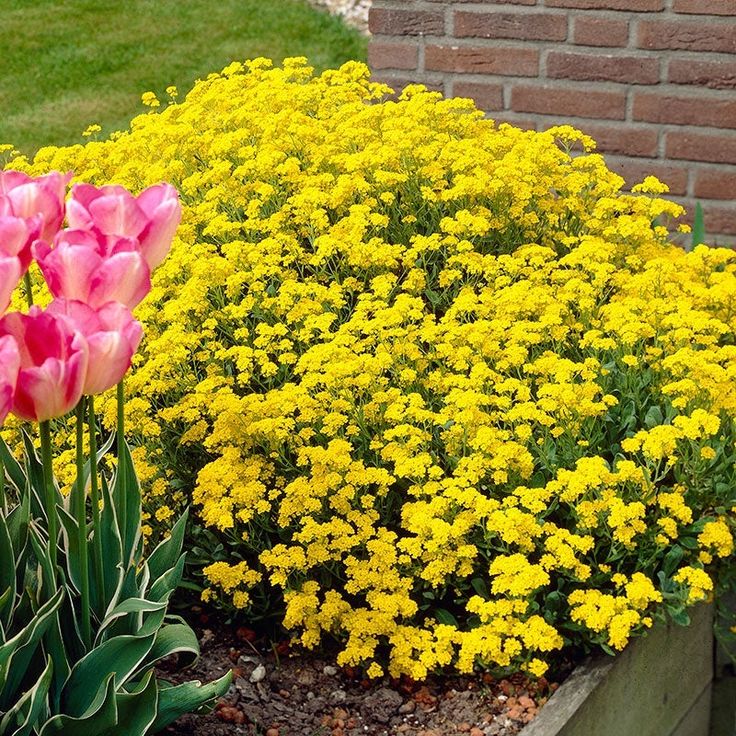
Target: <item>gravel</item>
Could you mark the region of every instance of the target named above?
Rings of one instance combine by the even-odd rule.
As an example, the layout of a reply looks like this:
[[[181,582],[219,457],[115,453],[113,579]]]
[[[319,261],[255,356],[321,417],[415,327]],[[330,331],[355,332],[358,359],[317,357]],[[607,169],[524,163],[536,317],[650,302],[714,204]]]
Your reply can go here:
[[[308,0],[312,5],[325,9],[332,14],[342,17],[347,24],[356,28],[365,34],[368,34],[368,14],[371,4],[371,0]]]

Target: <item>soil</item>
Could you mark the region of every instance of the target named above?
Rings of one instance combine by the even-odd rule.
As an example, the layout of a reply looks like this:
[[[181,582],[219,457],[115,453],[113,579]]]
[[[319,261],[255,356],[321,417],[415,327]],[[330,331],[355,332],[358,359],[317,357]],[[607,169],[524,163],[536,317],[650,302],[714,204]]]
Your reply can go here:
[[[542,679],[535,681],[519,674],[498,680],[487,674],[474,676],[434,676],[421,683],[404,678],[397,680],[388,677],[369,681],[359,669],[336,666],[335,651],[308,652],[292,647],[285,641],[266,649],[248,628],[216,627],[210,623],[197,629],[203,654],[194,666],[182,672],[175,671],[174,662],[169,663],[162,674],[167,680],[180,681],[194,679],[209,681],[232,669],[234,678],[229,691],[210,714],[184,716],[164,732],[176,736],[449,736],[456,734],[470,736],[513,736],[530,722],[558,685]]]

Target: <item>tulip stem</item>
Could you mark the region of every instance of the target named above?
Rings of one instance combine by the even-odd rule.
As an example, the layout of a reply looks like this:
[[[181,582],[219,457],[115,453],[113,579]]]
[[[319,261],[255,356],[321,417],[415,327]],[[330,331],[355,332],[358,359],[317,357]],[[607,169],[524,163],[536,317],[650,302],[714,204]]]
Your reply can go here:
[[[52,459],[52,451],[50,429],[50,422],[46,420],[39,423],[45,497],[44,501],[48,524],[49,548],[52,576],[50,590],[55,586],[57,558],[58,522],[56,506],[56,491],[54,485]]]
[[[81,630],[82,640],[86,649],[89,650],[91,642],[90,609],[89,576],[88,545],[86,503],[86,498],[84,476],[84,456],[85,398],[82,397],[76,407],[76,469],[77,473],[76,492],[76,515],[78,538],[78,546],[80,578],[81,614]]]
[[[26,297],[27,301],[29,307],[32,307],[34,303],[33,297],[32,280],[31,282],[30,272],[26,271],[24,275],[24,284],[26,293]]]
[[[118,476],[116,485],[119,491],[119,495],[116,501],[118,512],[118,522],[122,540],[124,558],[126,554],[126,500],[125,495],[126,483],[124,454],[125,456],[124,419],[124,384],[122,380],[117,385],[117,454],[118,466],[117,470]],[[124,559],[124,568],[127,570],[127,565],[128,561]]]
[[[97,470],[97,436],[96,419],[94,405],[94,397],[90,395],[87,400],[88,404],[88,422],[90,465],[90,493],[92,510],[93,530],[93,549],[95,565],[95,579],[100,602],[100,611],[104,613],[105,598],[102,553],[98,479]]]

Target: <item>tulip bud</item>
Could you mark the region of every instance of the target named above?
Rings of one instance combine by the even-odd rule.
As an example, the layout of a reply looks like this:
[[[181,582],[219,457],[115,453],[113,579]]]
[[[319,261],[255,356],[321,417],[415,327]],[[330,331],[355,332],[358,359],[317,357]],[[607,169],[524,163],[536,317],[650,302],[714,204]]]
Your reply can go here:
[[[66,187],[72,176],[72,173],[63,174],[56,172],[33,178],[24,173],[16,171],[0,171],[0,215],[27,218],[42,215],[42,225],[41,238],[50,240],[60,228],[64,218],[64,203]]]
[[[32,243],[39,238],[43,227],[43,218],[40,214],[32,217],[0,216],[0,255],[15,256],[19,258],[23,275],[27,270],[32,260],[31,249]]]
[[[133,318],[129,308],[117,302],[110,302],[96,310],[80,301],[56,299],[47,308],[48,313],[56,315],[67,320],[72,328],[83,334],[87,341],[89,349],[89,360],[83,390],[84,395],[99,394],[113,387],[121,380],[130,367],[132,358],[142,338],[142,326]]]
[[[21,419],[31,421],[45,421],[66,414],[77,404],[81,397],[88,364],[88,345],[82,334],[74,330],[64,318],[43,311],[37,306],[32,306],[28,314],[10,313],[0,320],[0,339],[6,336],[13,337],[19,350],[20,366],[11,411]]]
[[[169,184],[162,183],[149,187],[135,197],[119,185],[109,185],[98,188],[88,184],[78,184],[74,186],[67,207],[67,216],[70,227],[95,231],[103,235],[136,238],[139,242],[142,253],[152,271],[164,260],[169,250],[176,230],[181,220],[181,207],[176,189]]]
[[[22,274],[22,268],[20,259],[13,256],[0,257],[0,314],[4,313],[10,303],[13,291],[18,284]]]
[[[20,357],[18,347],[15,339],[11,336],[0,337],[0,425],[1,427],[12,406],[18,375],[20,364]]]
[[[150,270],[139,249],[137,241],[130,238],[110,237],[82,230],[63,230],[56,235],[52,249],[44,241],[37,241],[32,247],[32,252],[37,261],[52,295],[84,302],[95,309],[110,301],[117,301],[132,309],[144,298],[150,289]]]

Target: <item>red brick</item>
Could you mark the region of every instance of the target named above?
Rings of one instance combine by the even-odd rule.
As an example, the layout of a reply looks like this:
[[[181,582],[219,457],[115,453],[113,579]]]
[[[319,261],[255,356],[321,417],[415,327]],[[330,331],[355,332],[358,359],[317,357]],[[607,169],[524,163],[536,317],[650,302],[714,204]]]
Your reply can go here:
[[[539,53],[537,49],[523,48],[474,47],[428,45],[425,50],[425,69],[432,70],[465,73],[498,74],[516,76],[537,76],[539,69]]]
[[[628,44],[629,30],[628,21],[593,17],[582,15],[574,19],[573,40],[575,44],[602,47],[624,47]]]
[[[609,154],[616,154],[641,157],[656,157],[658,150],[658,133],[656,129],[650,127],[638,126],[604,125],[586,124],[581,126],[584,132],[589,135],[597,142],[599,151]]]
[[[655,12],[663,10],[665,6],[664,0],[546,0],[545,5],[548,7],[555,7],[583,9],[620,10],[638,12]]]
[[[719,127],[720,128],[736,128],[736,99],[731,99],[699,97],[685,97],[653,93],[635,92],[633,108],[633,119],[647,122]]]
[[[648,20],[640,22],[638,30],[638,47],[649,49],[681,49],[693,51],[708,51],[728,53],[736,53],[736,23],[730,22],[712,22],[668,20]]]
[[[694,196],[710,199],[726,199],[736,201],[736,172],[727,172],[720,170],[699,169],[696,173],[694,184]]]
[[[504,105],[503,96],[503,86],[499,84],[476,82],[471,82],[455,81],[453,85],[452,94],[455,97],[465,97],[472,98],[476,103],[479,108],[485,111],[492,111],[503,110]]]
[[[624,92],[610,92],[591,89],[581,90],[563,89],[546,85],[516,85],[512,91],[512,109],[516,112],[537,113],[564,116],[624,120],[626,99]]]
[[[641,182],[648,176],[652,175],[668,185],[672,194],[681,195],[686,194],[688,175],[687,168],[659,163],[651,162],[645,162],[633,159],[624,158],[615,160],[608,158],[607,163],[609,168],[623,177],[626,182],[626,187],[630,189],[633,185]]]
[[[666,133],[666,157],[674,159],[736,164],[736,135],[720,135],[716,134],[683,132],[676,131]]]
[[[733,204],[722,206],[712,205],[707,203],[703,203],[703,218],[706,234],[706,240],[711,243],[710,235],[715,234],[736,235],[736,206]]]
[[[736,89],[736,62],[700,61],[688,59],[673,59],[669,64],[668,81],[673,83],[698,85],[716,89]]]
[[[456,11],[454,17],[454,32],[456,37],[476,37],[506,39],[537,40],[546,40],[561,41],[566,39],[567,33],[567,19],[563,15],[543,13],[525,12],[512,13]]]
[[[736,15],[736,0],[674,0],[673,8],[674,12],[692,14],[717,15],[726,15],[731,16]]]
[[[371,40],[368,49],[368,63],[372,69],[387,69],[416,70],[418,65],[418,45],[406,42],[399,42],[395,43]]]
[[[652,57],[618,56],[599,53],[573,53],[552,51],[547,58],[547,75],[551,78],[563,78],[587,81],[613,81],[632,84],[655,84],[659,82],[659,59]]]
[[[399,35],[444,35],[444,15],[439,12],[416,10],[371,7],[369,14],[369,29],[372,34]]]

